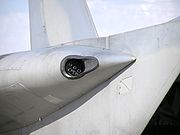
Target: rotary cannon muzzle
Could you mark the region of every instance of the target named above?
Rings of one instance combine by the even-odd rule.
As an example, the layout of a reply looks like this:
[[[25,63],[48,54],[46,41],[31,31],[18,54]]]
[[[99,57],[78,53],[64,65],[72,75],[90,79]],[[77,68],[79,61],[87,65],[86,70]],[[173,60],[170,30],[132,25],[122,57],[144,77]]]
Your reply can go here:
[[[97,58],[90,56],[74,56],[70,55],[72,56],[68,56],[63,59],[61,63],[61,72],[63,75],[64,76],[69,79],[76,79],[80,78],[86,74],[94,70],[99,66],[99,62],[98,62]]]

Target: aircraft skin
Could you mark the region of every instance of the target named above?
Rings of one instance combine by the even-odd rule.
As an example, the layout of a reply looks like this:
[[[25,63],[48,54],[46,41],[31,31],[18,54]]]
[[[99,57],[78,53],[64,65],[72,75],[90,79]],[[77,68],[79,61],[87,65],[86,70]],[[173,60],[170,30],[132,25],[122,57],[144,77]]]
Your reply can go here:
[[[32,47],[32,51],[22,52],[0,56],[0,104],[1,108],[0,117],[0,132],[5,135],[9,135],[13,134],[24,135],[28,134],[35,135],[48,135],[52,134],[69,135],[137,135],[141,134],[147,124],[180,72],[180,21],[177,20],[166,23],[133,31],[106,37],[98,38],[94,29],[93,25],[88,26],[87,32],[90,28],[94,32],[89,39],[79,40],[81,36],[70,39],[77,31],[70,33],[59,42],[77,40],[75,41],[54,46],[57,41],[52,35],[47,32],[43,35],[43,25],[36,26],[41,34],[39,34],[41,41],[36,41],[33,37]],[[66,2],[62,0],[57,0],[51,1],[45,0],[44,3],[52,2]],[[85,33],[87,38],[91,35]],[[47,48],[47,43],[52,46]],[[82,71],[76,70],[75,66]],[[68,28],[75,27],[74,24]],[[51,27],[49,31],[54,31]]]

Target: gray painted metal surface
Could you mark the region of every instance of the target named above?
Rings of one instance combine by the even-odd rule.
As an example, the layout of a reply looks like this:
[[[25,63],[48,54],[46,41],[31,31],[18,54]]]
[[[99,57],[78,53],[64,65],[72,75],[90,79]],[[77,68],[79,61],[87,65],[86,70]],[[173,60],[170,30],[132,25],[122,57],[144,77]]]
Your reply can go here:
[[[180,70],[179,68],[180,66],[179,34],[177,34],[180,28],[180,22],[175,22],[173,23],[168,23],[130,32],[125,33],[112,36],[109,36],[110,48],[114,50],[118,50],[130,53],[134,55],[137,59],[136,63],[117,78],[93,98],[78,109],[65,117],[52,124],[33,133],[34,134],[44,134],[48,133],[52,134],[56,132],[60,134],[114,134],[140,134],[143,130],[145,126],[148,122],[156,109],[169,89],[171,85],[178,75]],[[91,39],[91,42],[85,41],[79,41],[79,43],[88,43],[85,45],[90,46],[94,42],[98,42],[98,39],[95,40]],[[67,130],[69,126],[74,130],[69,131]],[[60,129],[55,131],[57,125],[59,125]],[[100,40],[100,43],[103,39],[105,43],[106,42],[105,38]]]
[[[61,43],[68,42],[57,46],[31,51],[0,56],[0,133],[16,129],[16,131],[5,133],[5,135],[24,135],[28,134],[35,135],[47,135],[51,134],[74,135],[117,135],[121,134],[126,135],[137,135],[141,133],[162,100],[180,72],[180,23],[179,18],[167,23],[155,26],[102,38],[95,38],[97,35],[87,7],[85,1],[81,0],[71,0],[71,4],[64,0],[30,0],[30,16],[32,49],[50,46]],[[64,77],[61,71],[61,62],[68,56],[72,56],[95,57],[98,61],[98,67],[80,78],[73,80]],[[78,41],[70,42],[70,41],[84,38],[92,38]],[[132,65],[134,61],[136,57],[136,62]]]
[[[56,111],[95,88],[112,77],[123,69],[130,65],[136,59],[132,56],[118,51],[112,51],[108,50],[89,47],[77,46],[65,46],[63,47],[47,48],[35,51],[11,54],[5,57],[0,60],[0,105],[1,110],[0,113],[0,133],[12,130],[26,126],[46,117],[51,113]],[[85,75],[75,79],[74,80],[64,77],[61,71],[62,62],[64,58],[68,58],[66,57],[70,55],[73,60],[79,56],[86,58],[85,65],[86,63],[84,72],[89,72],[85,74]],[[93,66],[94,63],[90,61],[89,64],[87,60],[90,60],[95,57],[98,61],[98,65]],[[93,70],[89,71],[92,66]]]
[[[177,77],[180,71],[180,21],[167,23],[147,28],[125,33],[112,36],[109,37],[109,47],[113,50],[117,50],[132,54],[136,57],[136,62],[129,68],[110,83],[104,87],[100,87],[101,91],[94,96],[78,108],[60,119],[32,133],[31,135],[39,135],[41,134],[46,135],[50,134],[75,135],[75,134],[82,135],[117,135],[121,134],[126,135],[140,135],[158,106]],[[79,41],[79,43],[86,43],[87,47],[96,42],[107,42],[106,38],[99,39]],[[99,47],[101,47],[102,43],[98,43]],[[60,112],[54,115],[59,116]],[[43,121],[36,125],[41,125]],[[78,45],[78,42],[74,43]],[[105,43],[103,47],[106,47]],[[48,121],[44,120],[44,123]]]
[[[176,21],[155,26],[130,32],[115,35],[105,38],[100,38],[73,42],[65,45],[66,46],[72,47],[72,45],[82,44],[85,46],[95,46],[101,48],[107,48],[125,53],[132,54],[136,57],[136,62],[126,70],[120,74],[117,74],[108,81],[106,81],[97,87],[73,102],[65,106],[61,109],[47,117],[43,118],[38,122],[15,132],[9,133],[10,134],[22,134],[22,135],[31,133],[31,135],[47,135],[51,134],[74,135],[76,134],[81,135],[117,135],[121,134],[126,135],[140,135],[158,106],[177,77],[180,72],[180,34],[178,34],[180,30],[180,22]],[[104,76],[105,70],[102,70],[103,74],[95,74],[96,77]],[[112,59],[122,59],[119,57],[114,57],[113,55]],[[33,81],[32,79],[28,83],[29,86]],[[72,50],[67,49],[71,54],[74,49]],[[90,83],[87,79],[84,83]],[[112,55],[107,54],[107,58]],[[89,54],[92,51],[88,49]],[[110,70],[115,67],[113,67],[107,69]],[[46,99],[50,99],[53,97],[49,97]]]

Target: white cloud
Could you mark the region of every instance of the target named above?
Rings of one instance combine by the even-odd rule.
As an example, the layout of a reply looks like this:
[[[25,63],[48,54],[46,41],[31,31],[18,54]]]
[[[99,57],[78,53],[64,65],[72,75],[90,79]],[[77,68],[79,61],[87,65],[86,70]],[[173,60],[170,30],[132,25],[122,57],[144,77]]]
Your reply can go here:
[[[10,53],[20,51],[29,50],[30,48],[29,30],[29,26],[28,7],[28,1],[16,0],[17,1],[7,0],[1,0],[0,3],[0,54]]]
[[[125,3],[124,0],[88,0],[88,4],[98,30],[100,36],[119,33],[120,32],[125,32],[131,30],[145,27],[165,22],[170,20],[180,15],[180,1],[179,3],[178,0],[171,1],[173,0],[133,0],[135,1],[127,0]],[[178,1],[179,4],[177,4]]]
[[[8,9],[4,7],[4,8],[0,13],[0,54],[2,54],[14,52],[19,51],[28,50],[30,49],[29,28],[29,22],[28,13],[23,11],[13,11],[12,13],[11,9]],[[5,11],[6,9],[6,13]]]
[[[8,53],[16,51],[20,51],[29,49],[29,26],[28,21],[27,14],[23,13],[9,13],[11,14],[2,15],[0,16],[1,20],[0,31],[0,54],[4,53]]]

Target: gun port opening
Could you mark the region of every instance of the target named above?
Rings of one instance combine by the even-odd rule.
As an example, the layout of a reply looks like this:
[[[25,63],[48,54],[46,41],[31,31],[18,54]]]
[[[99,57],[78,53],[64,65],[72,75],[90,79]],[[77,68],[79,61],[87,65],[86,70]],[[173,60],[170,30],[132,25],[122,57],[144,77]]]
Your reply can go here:
[[[77,77],[82,73],[83,73],[85,69],[85,65],[83,60],[81,59],[69,59],[65,64],[65,71],[68,75],[73,77]]]

